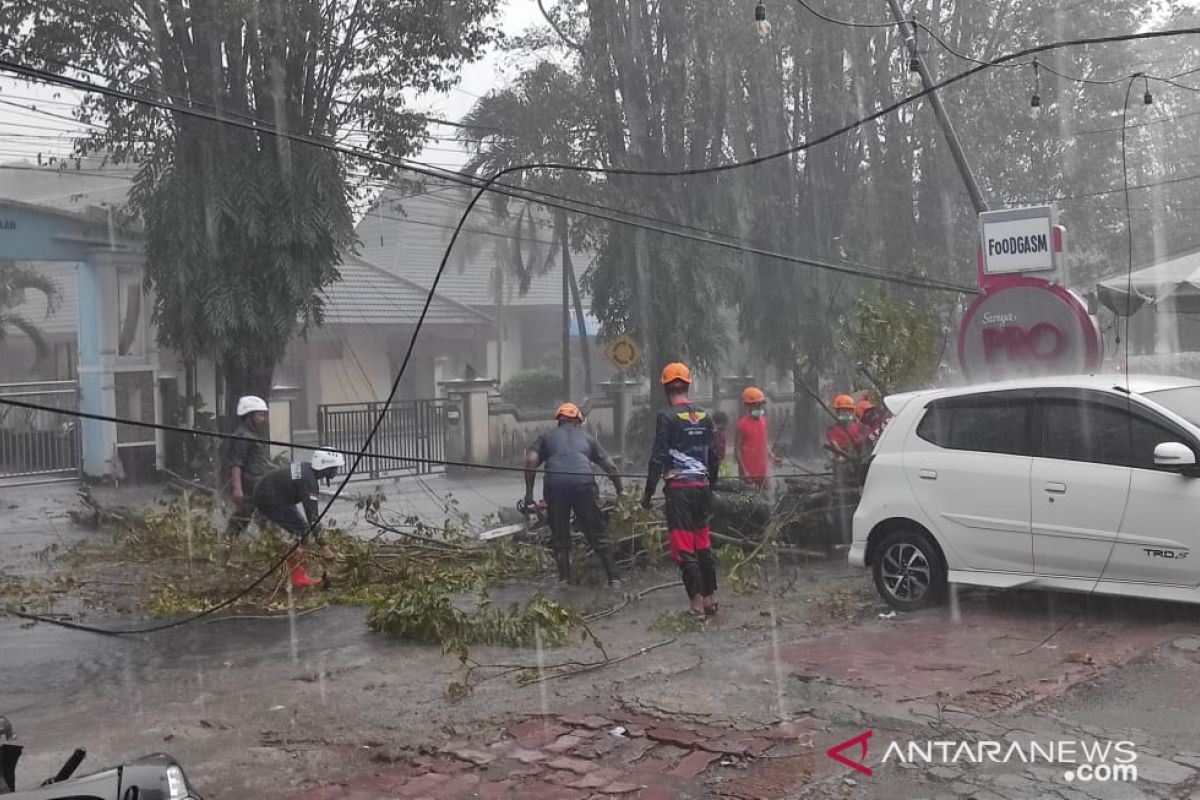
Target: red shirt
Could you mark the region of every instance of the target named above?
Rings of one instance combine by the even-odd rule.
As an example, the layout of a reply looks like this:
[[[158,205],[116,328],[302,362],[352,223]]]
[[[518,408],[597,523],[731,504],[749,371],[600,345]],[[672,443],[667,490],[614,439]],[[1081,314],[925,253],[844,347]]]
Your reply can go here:
[[[826,443],[846,453],[850,453],[854,448],[861,447],[869,441],[869,430],[858,422],[853,422],[848,425],[844,425],[839,422],[830,427],[826,433]]]
[[[737,422],[738,442],[737,456],[739,465],[739,473],[742,477],[761,478],[767,476],[769,459],[769,444],[767,432],[767,419],[765,415],[757,418],[746,415]]]

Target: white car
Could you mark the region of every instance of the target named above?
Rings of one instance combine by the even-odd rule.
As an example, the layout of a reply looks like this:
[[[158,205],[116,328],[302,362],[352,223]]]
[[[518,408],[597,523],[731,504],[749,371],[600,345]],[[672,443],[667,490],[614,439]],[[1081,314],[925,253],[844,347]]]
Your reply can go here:
[[[878,592],[895,608],[908,611],[940,600],[948,583],[1003,588],[1021,587],[1200,602],[1200,548],[1200,381],[1170,377],[1112,375],[1042,378],[891,396],[884,401],[894,416],[878,441],[854,518],[850,563],[871,567]]]

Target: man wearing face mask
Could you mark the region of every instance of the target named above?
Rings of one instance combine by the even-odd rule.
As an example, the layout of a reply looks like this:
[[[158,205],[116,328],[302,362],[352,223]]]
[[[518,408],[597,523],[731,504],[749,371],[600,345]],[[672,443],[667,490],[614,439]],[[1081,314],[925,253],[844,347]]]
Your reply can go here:
[[[740,478],[745,482],[760,489],[766,489],[769,484],[769,464],[773,463],[777,466],[782,462],[771,450],[767,429],[766,403],[767,399],[764,393],[757,387],[747,387],[742,394],[742,401],[746,412],[738,422],[735,437],[735,449]]]
[[[833,409],[838,421],[826,431],[826,448],[834,454],[836,460],[843,461],[858,457],[862,448],[868,443],[869,438],[867,429],[855,419],[855,401],[850,395],[840,394],[834,400]]]

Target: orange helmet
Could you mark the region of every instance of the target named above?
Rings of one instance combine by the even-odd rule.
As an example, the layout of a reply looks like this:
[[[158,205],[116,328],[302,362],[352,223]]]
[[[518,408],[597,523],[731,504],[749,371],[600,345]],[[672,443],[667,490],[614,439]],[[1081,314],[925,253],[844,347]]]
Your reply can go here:
[[[560,405],[556,411],[555,417],[558,421],[565,419],[570,420],[583,421],[584,417],[578,406],[570,402],[565,402]]]
[[[756,405],[765,403],[767,399],[763,391],[756,387],[751,386],[746,388],[742,393],[742,403],[748,405]]]
[[[674,362],[665,366],[662,372],[661,379],[661,384],[665,386],[675,382],[680,382],[690,385],[691,381],[690,371],[687,366],[679,362]]]
[[[840,394],[835,397],[833,405],[834,410],[849,410],[853,411],[855,408],[855,401],[850,395],[844,394]]]
[[[868,397],[864,397],[859,400],[855,407],[855,415],[857,419],[861,420],[866,412],[876,406]]]

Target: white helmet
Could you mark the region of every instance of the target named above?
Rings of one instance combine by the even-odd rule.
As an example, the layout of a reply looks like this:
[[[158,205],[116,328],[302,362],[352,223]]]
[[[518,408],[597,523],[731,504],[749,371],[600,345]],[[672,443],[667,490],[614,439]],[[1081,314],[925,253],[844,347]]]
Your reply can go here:
[[[269,412],[268,404],[261,398],[257,396],[244,396],[239,399],[236,410],[236,416],[241,417],[254,412]]]
[[[318,450],[313,453],[310,464],[312,468],[315,472],[320,472],[331,468],[340,469],[345,466],[345,461],[344,456],[340,453],[323,450]]]

